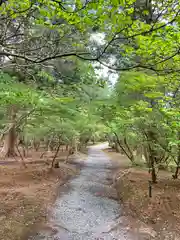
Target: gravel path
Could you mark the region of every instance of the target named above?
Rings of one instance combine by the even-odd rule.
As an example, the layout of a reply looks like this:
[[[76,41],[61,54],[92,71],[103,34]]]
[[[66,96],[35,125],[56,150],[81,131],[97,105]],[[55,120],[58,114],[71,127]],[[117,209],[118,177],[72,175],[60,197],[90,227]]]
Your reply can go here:
[[[88,159],[83,163],[85,164],[79,176],[66,184],[60,192],[60,195],[57,199],[53,209],[52,216],[49,222],[52,227],[52,231],[41,231],[35,236],[28,239],[31,240],[93,240],[91,239],[119,240],[132,239],[127,233],[126,229],[122,227],[120,229],[116,227],[117,219],[120,214],[120,206],[117,201],[107,197],[107,193],[115,191],[110,185],[107,179],[112,170],[111,162],[106,154],[100,149],[105,146],[101,145],[99,146],[94,146],[89,148]]]

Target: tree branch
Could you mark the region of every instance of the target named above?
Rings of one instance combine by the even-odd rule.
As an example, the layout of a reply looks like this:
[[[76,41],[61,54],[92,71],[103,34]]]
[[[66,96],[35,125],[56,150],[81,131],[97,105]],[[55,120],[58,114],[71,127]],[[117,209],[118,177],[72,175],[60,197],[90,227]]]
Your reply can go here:
[[[162,25],[158,27],[154,28],[154,25],[152,26],[150,30],[145,31],[138,33],[128,36],[124,37],[118,37],[113,40],[122,40],[131,39],[141,35],[145,35],[153,32],[163,28],[169,25],[170,25],[176,21],[176,16],[177,18],[180,12],[180,10],[178,11],[177,12],[174,18],[170,21],[166,23],[165,23]]]
[[[72,13],[76,13],[86,8],[87,6],[91,1],[87,0],[86,0],[84,4],[80,9],[76,9],[72,11],[69,11],[64,7],[62,2],[57,0],[52,0],[52,2],[54,2],[58,4],[60,6],[61,10],[62,10],[67,13],[72,14]]]
[[[83,52],[73,52],[61,54],[47,57],[39,60],[33,59],[30,58],[24,55],[21,55],[13,53],[2,51],[1,53],[0,51],[0,56],[6,56],[15,57],[26,60],[30,62],[37,63],[41,63],[46,61],[55,59],[60,58],[74,56],[84,60],[95,60],[98,58],[90,59],[92,58],[87,59],[82,57],[81,55],[88,55],[91,53]]]
[[[20,14],[24,13],[28,11],[32,8],[33,4],[32,2],[31,5],[27,8],[20,11],[15,11],[9,15],[8,15],[5,17],[0,18],[0,21],[6,20],[8,18],[13,16],[14,15]],[[6,0],[2,1],[4,0],[1,0],[0,5],[1,7],[1,2],[6,2],[4,1]]]

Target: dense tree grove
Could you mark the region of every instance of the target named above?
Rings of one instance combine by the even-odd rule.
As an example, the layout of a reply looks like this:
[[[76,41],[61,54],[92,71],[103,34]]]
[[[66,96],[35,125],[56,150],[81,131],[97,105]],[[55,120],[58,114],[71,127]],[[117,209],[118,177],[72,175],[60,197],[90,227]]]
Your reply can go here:
[[[48,150],[58,150],[58,146],[65,145],[77,152],[90,141],[103,141],[108,140],[111,146],[127,156],[134,165],[143,162],[147,166],[152,175],[152,181],[156,183],[158,169],[165,167],[173,163],[176,167],[172,177],[177,179],[180,166],[180,82],[179,78],[180,42],[180,6],[177,0],[160,0],[156,1],[146,0],[94,0],[28,0],[24,1],[14,0],[5,0],[0,2],[0,120],[2,149],[1,154],[5,157],[13,157],[20,154],[19,145],[23,146],[25,157],[28,149],[33,147],[37,149],[42,145]],[[109,74],[114,72],[119,76],[114,86],[110,88],[108,80],[98,74],[103,72],[104,67],[109,68]]]
[[[179,92],[179,80],[177,74],[172,76],[160,76],[139,72],[130,71],[122,73],[117,83],[111,97],[113,101],[102,108],[102,114],[104,122],[109,128],[110,131],[108,135],[111,142],[115,144],[117,151],[121,150],[131,161],[134,164],[144,157],[147,165],[152,174],[152,181],[156,183],[156,173],[158,169],[164,166],[168,166],[168,164],[174,162],[176,166],[176,170],[173,176],[176,179],[178,175],[180,154],[179,153],[179,126],[180,115],[179,108],[180,103]]]

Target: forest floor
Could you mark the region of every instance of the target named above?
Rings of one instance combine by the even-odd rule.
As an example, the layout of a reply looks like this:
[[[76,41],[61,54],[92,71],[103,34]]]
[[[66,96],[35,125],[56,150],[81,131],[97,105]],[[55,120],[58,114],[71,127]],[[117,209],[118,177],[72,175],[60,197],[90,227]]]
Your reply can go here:
[[[114,163],[119,163],[119,169],[114,172],[114,176],[117,176],[116,188],[117,188],[119,199],[122,204],[124,210],[127,216],[128,215],[137,222],[138,221],[147,224],[152,227],[155,233],[155,239],[165,240],[163,239],[171,240],[180,239],[180,180],[172,180],[172,173],[165,171],[160,171],[158,174],[158,183],[152,186],[152,198],[149,198],[148,193],[148,180],[150,180],[150,175],[146,169],[136,168],[130,166],[130,161],[124,156],[111,150],[112,149],[106,149],[105,151],[111,158]],[[122,174],[126,172],[126,174]]]
[[[8,159],[0,161],[0,239],[7,240],[14,240],[27,239],[27,236],[34,226],[41,222],[45,224],[48,208],[54,201],[56,197],[58,186],[63,184],[71,177],[75,175],[79,172],[78,168],[69,164],[61,164],[60,168],[54,169],[50,171],[50,168],[45,161],[41,159],[30,164],[27,164],[27,168],[25,168],[19,163],[14,161],[14,159]],[[30,162],[35,158],[27,160]],[[15,159],[18,161],[21,159]],[[7,161],[7,164],[4,162]]]

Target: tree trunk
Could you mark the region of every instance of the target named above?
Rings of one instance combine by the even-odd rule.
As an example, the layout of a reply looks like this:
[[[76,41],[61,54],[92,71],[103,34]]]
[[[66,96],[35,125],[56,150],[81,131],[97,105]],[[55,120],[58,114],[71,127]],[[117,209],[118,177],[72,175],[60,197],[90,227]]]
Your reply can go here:
[[[16,118],[17,108],[15,105],[11,105],[8,110],[9,119],[11,123],[10,124],[9,129],[5,136],[3,150],[2,148],[2,152],[4,156],[5,157],[12,157],[16,156],[15,146],[17,137],[15,122]]]
[[[52,151],[51,143],[52,145],[52,139],[50,139],[49,143],[48,141],[47,151],[50,152]]]
[[[40,141],[38,141],[35,139],[33,139],[33,144],[35,151],[38,151],[40,146]]]
[[[123,146],[123,145],[119,139],[117,134],[114,132],[114,134],[116,138],[116,142],[118,143],[119,147],[122,151],[122,153],[123,151],[125,155],[129,158],[132,163],[134,162],[134,156],[129,152],[127,148]]]
[[[23,136],[19,136],[19,143],[17,145],[16,150],[19,145],[22,149],[23,155],[24,157],[28,156],[28,144],[25,140]]]
[[[151,172],[152,179],[152,183],[157,183],[157,178],[155,168],[153,165]]]
[[[134,163],[134,159],[135,161],[134,157],[133,152],[129,146],[127,142],[127,140],[125,136],[123,140],[125,146],[127,150],[125,150],[129,153],[128,154],[130,157],[131,162]]]
[[[26,169],[27,167],[25,163],[24,159],[18,147],[18,145],[16,145],[16,148],[18,152],[22,162],[22,164]]]
[[[55,162],[60,149],[61,143],[60,139],[59,137],[59,142],[54,156],[52,160],[51,168],[56,167],[54,168],[58,168],[58,166],[59,168],[58,163]]]
[[[68,151],[66,158],[67,159],[63,162],[68,163],[69,157],[75,153],[76,153],[75,150],[75,148],[71,146]]]
[[[135,164],[135,159],[133,153],[130,157],[130,160],[132,164]]]
[[[155,161],[153,156],[151,154],[149,157],[150,162],[151,172],[152,183],[157,183],[157,177],[155,167],[154,165]]]
[[[140,158],[141,159],[143,159],[143,146],[138,146],[136,150],[136,156]]]
[[[17,134],[16,136],[16,131],[15,126],[11,126],[9,131],[5,137],[4,144],[2,152],[4,153],[4,157],[12,157],[16,156],[15,146],[16,140]]]
[[[178,167],[177,165],[176,170],[173,176],[173,179],[177,179],[178,177],[179,169],[179,165]]]
[[[153,133],[150,129],[147,133],[147,140],[149,140],[148,145],[148,151],[147,155],[148,159],[146,160],[148,160],[148,164],[151,169],[151,173],[152,183],[157,183],[157,176],[155,168],[156,152],[153,145],[152,147],[151,144],[152,143],[157,141],[155,136],[154,131]]]
[[[120,148],[117,142],[115,142],[115,149],[117,153],[120,153]]]
[[[172,175],[173,179],[177,179],[178,177],[180,165],[180,143],[178,146],[178,152],[177,161],[175,161],[176,163],[176,170],[174,175]],[[178,140],[180,140],[180,132],[178,132]]]
[[[150,149],[149,154],[149,165],[150,169],[149,169],[151,173],[152,183],[157,183],[157,177],[155,167],[155,161],[152,149]]]
[[[114,142],[113,139],[115,139],[115,138],[108,135],[106,136],[108,143],[109,147],[113,147]]]
[[[176,161],[177,164],[175,174],[173,176],[174,179],[177,179],[178,178],[180,163],[180,145],[179,147],[178,152],[177,163]]]
[[[79,152],[78,151],[78,140],[75,138],[73,138],[72,142],[72,146],[74,149],[75,153]]]

